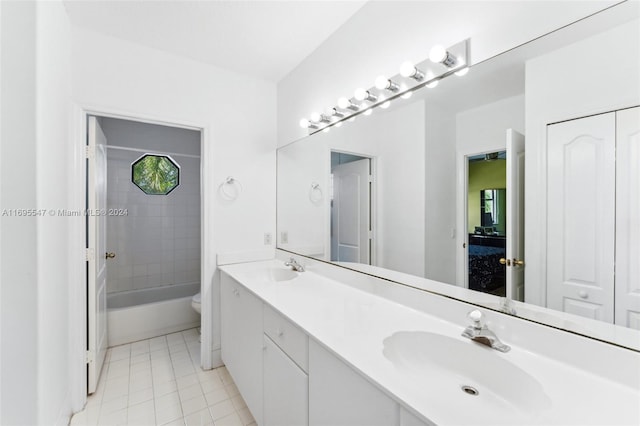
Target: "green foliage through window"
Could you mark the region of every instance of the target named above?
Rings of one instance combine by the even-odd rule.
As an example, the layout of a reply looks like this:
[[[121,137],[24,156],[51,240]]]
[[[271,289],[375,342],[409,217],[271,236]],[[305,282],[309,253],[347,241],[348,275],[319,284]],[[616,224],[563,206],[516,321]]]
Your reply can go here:
[[[170,157],[166,156],[146,154],[133,163],[132,168],[132,182],[147,194],[154,195],[165,195],[169,193],[179,185],[179,167]]]

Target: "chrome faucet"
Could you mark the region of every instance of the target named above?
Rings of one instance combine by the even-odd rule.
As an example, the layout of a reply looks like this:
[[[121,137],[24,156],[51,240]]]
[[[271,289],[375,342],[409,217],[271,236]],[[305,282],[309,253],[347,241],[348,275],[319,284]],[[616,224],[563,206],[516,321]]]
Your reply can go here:
[[[495,349],[501,352],[508,352],[511,348],[507,345],[501,342],[493,332],[488,329],[486,325],[482,323],[483,315],[479,310],[474,310],[469,312],[468,316],[473,322],[473,324],[468,326],[463,332],[462,336]]]
[[[290,257],[289,261],[285,261],[284,265],[292,268],[292,270],[299,272],[304,272],[305,270],[303,266],[298,263],[295,259],[296,258]]]

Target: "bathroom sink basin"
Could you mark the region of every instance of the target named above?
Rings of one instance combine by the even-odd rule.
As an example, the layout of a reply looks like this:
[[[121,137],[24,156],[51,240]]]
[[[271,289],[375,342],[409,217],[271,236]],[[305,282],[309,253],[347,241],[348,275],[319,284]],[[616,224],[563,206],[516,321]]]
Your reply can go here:
[[[298,277],[299,273],[290,269],[280,268],[269,268],[268,276],[271,281],[279,282],[288,281],[292,280]]]
[[[400,331],[384,339],[383,355],[400,370],[405,372],[414,380],[422,382],[425,388],[431,387],[436,395],[451,403],[464,404],[467,410],[476,405],[483,410],[498,410],[525,413],[540,413],[551,406],[551,401],[538,381],[523,369],[509,361],[509,354],[503,354],[493,349],[469,340],[458,339],[440,334],[418,331]]]

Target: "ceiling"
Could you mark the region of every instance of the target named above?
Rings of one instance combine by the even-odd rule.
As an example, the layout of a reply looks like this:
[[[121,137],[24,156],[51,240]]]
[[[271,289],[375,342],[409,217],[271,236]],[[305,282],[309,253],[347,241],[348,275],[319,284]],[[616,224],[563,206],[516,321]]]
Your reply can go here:
[[[324,1],[320,0],[274,1],[222,1],[218,0],[200,1],[175,0],[171,1],[122,1],[66,0],[65,5],[73,25],[234,71],[275,82],[281,80],[364,5],[367,1]]]

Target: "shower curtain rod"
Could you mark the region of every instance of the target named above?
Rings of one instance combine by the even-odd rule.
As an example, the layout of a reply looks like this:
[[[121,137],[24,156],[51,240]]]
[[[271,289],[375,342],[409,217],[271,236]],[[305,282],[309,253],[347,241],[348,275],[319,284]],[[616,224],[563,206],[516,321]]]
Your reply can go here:
[[[126,147],[114,145],[105,145],[107,148],[121,150],[137,152],[144,153],[164,155],[179,156],[193,158],[200,158],[200,155],[194,155],[186,154],[171,152],[167,152],[151,150],[140,149],[136,148]]]

